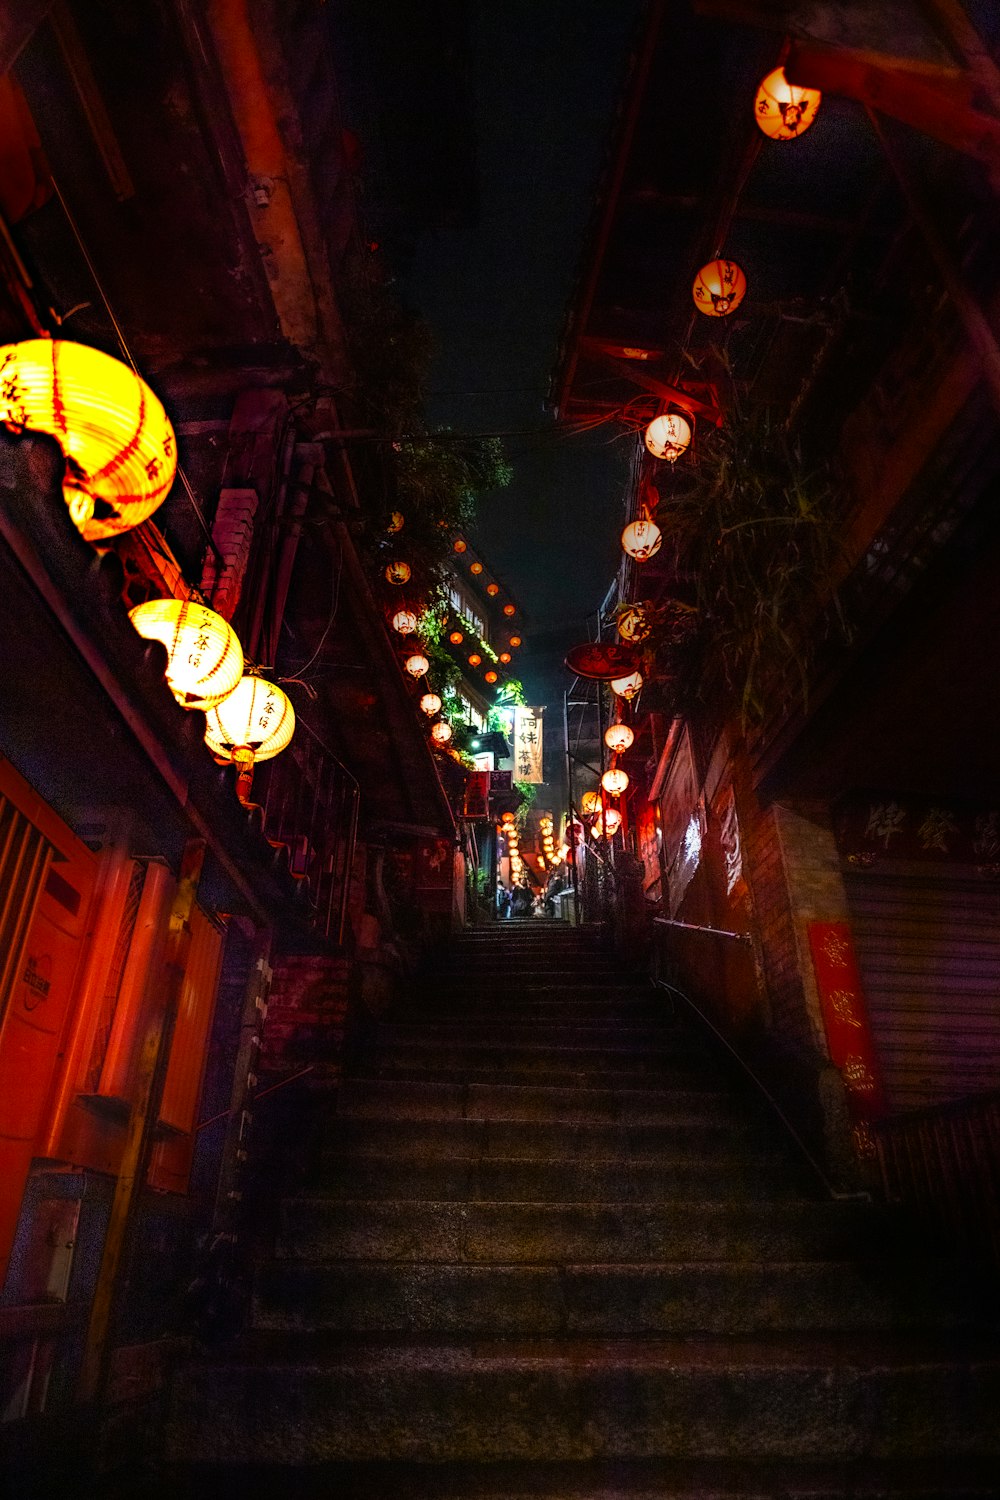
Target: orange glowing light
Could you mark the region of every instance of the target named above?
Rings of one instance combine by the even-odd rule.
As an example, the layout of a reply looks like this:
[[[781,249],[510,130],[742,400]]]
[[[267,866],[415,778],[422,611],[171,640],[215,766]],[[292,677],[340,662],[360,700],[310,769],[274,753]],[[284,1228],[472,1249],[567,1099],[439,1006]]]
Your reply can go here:
[[[474,667],[481,665],[482,659],[481,655],[477,653],[473,653],[469,655],[468,660],[469,664]]]
[[[464,553],[467,549],[467,544],[463,539],[459,538],[453,542],[453,550],[459,554]]]
[[[499,661],[504,664],[510,663],[512,659],[511,652],[502,652],[499,656]]]
[[[522,638],[516,634],[509,637],[509,644],[513,647],[518,648],[522,643]]]
[[[498,675],[495,671],[491,670],[484,673],[484,679],[487,683],[494,684],[498,679]]]
[[[487,594],[494,598],[499,592],[499,585],[492,582],[487,585]]]
[[[718,317],[728,316],[738,308],[747,291],[747,282],[745,274],[735,262],[723,259],[717,259],[706,264],[699,270],[692,288],[693,299],[698,310],[709,316]]]
[[[183,708],[206,710],[214,707],[233,692],[244,673],[244,659],[240,642],[227,621],[203,604],[175,599],[148,600],[132,609],[129,617],[138,634],[146,639],[159,641],[168,649],[166,680],[176,700]]]
[[[823,96],[819,90],[790,84],[785,76],[783,68],[779,67],[765,77],[758,88],[754,103],[754,117],[761,130],[772,140],[782,141],[796,138],[805,132],[815,120]]]
[[[503,613],[507,616],[512,616],[516,613],[515,607],[511,602],[503,606]]]
[[[461,644],[464,638],[463,633],[457,630],[450,633],[449,640],[452,644]]]
[[[483,571],[483,565],[477,561],[470,564],[470,572],[475,575],[480,575]]]

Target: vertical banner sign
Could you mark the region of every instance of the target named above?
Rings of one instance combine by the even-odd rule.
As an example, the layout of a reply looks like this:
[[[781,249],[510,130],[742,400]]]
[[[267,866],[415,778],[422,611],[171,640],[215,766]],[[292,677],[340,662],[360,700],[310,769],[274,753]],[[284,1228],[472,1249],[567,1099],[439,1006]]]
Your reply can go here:
[[[515,710],[514,733],[514,778],[518,781],[540,784],[543,780],[543,707],[528,707],[518,705]]]
[[[488,769],[468,772],[465,788],[463,808],[463,817],[470,820],[483,820],[488,818],[489,814],[488,800],[491,774]]]
[[[868,1015],[849,926],[846,922],[809,922],[808,936],[831,1060],[841,1073],[851,1113],[855,1120],[854,1133],[855,1146],[861,1156],[873,1155],[875,1145],[868,1122],[884,1113],[885,1105]]]

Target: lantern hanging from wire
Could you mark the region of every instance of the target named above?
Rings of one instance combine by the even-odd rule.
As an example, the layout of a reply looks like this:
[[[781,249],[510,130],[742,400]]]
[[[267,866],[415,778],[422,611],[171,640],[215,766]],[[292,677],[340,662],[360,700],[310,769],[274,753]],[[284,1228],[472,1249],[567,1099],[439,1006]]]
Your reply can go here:
[[[767,75],[758,87],[754,103],[754,117],[759,127],[770,139],[780,141],[794,139],[803,133],[814,123],[822,98],[821,90],[790,84],[786,77],[783,68],[779,67]]]
[[[709,316],[720,317],[728,316],[738,308],[747,291],[746,275],[735,262],[724,259],[716,259],[701,267],[695,279],[692,290],[694,302],[699,311]]]
[[[500,652],[498,660],[503,664],[509,664],[512,659],[511,652]]]
[[[622,754],[630,748],[634,741],[634,732],[629,725],[622,723],[617,723],[610,726],[605,732],[604,737],[605,743],[614,754]]]
[[[62,488],[71,519],[86,540],[98,543],[127,531],[148,518],[168,495],[176,472],[176,439],[170,423],[155,393],[128,365],[98,350],[66,340],[34,339],[0,347],[0,421],[17,434],[25,430],[47,433],[59,443],[66,464]]]
[[[449,743],[452,738],[452,726],[445,720],[440,720],[433,725],[431,729],[431,736],[436,744],[443,747]]]
[[[599,810],[601,803],[600,794],[595,790],[589,790],[584,792],[581,798],[580,807],[581,812],[586,816],[591,816]]]
[[[651,627],[643,605],[632,605],[620,616],[617,623],[619,635],[625,641],[637,643],[647,638],[651,632]]]
[[[442,704],[442,700],[437,694],[428,692],[419,699],[419,707],[426,715],[430,717],[436,714],[441,710]]]
[[[453,542],[453,549],[455,553],[460,554],[464,553],[467,549],[467,544],[463,539],[459,538]]]
[[[522,639],[520,635],[514,634],[509,637],[509,642],[510,646],[516,649],[522,644]]]
[[[230,761],[238,767],[237,794],[241,801],[247,801],[255,763],[273,758],[286,748],[294,735],[295,717],[292,704],[281,688],[265,680],[254,671],[243,676],[230,694],[206,714],[205,743],[217,758]]]
[[[457,645],[462,643],[464,636],[462,632],[458,630],[453,630],[449,636],[449,641],[453,644]]]
[[[411,578],[411,568],[404,560],[394,560],[387,565],[384,571],[384,576],[389,583],[398,586],[404,586]]]
[[[404,525],[404,514],[397,510],[391,512],[389,525],[387,529],[390,534],[396,534],[401,531]]]
[[[612,680],[610,685],[613,692],[627,701],[634,699],[642,689],[643,679],[639,670],[628,675]]]
[[[418,652],[408,657],[404,664],[405,669],[408,674],[415,678],[421,677],[428,671],[429,665],[428,659],[422,654]]]
[[[602,785],[604,789],[610,796],[618,797],[626,790],[629,784],[629,776],[623,769],[613,768],[605,772],[602,778]]]
[[[483,573],[483,566],[479,561],[474,561],[470,566],[470,573],[477,576]]]
[[[473,667],[481,666],[482,658],[480,654],[475,652],[469,655],[468,660],[469,665]]]
[[[621,824],[621,815],[615,808],[606,808],[598,814],[591,828],[592,835],[595,839],[602,838],[609,840],[613,838]]]
[[[398,633],[405,636],[414,633],[417,628],[417,615],[411,610],[403,609],[395,613],[392,618],[392,628]]]
[[[222,702],[237,686],[244,672],[244,658],[239,640],[227,621],[200,602],[163,599],[143,602],[129,611],[133,626],[142,638],[160,641],[168,651],[166,678],[174,697],[183,708],[207,710]]]
[[[654,457],[673,463],[689,448],[692,436],[691,426],[684,417],[676,413],[666,413],[657,417],[647,426],[644,439],[646,448]]]
[[[638,563],[644,563],[653,557],[659,550],[662,543],[662,534],[656,523],[647,518],[641,518],[634,521],[624,528],[621,535],[621,543],[624,551]]]
[[[492,582],[487,585],[487,594],[494,598],[499,592],[499,587],[496,583]]]
[[[498,675],[494,670],[489,670],[484,675],[484,681],[492,685],[498,681]]]

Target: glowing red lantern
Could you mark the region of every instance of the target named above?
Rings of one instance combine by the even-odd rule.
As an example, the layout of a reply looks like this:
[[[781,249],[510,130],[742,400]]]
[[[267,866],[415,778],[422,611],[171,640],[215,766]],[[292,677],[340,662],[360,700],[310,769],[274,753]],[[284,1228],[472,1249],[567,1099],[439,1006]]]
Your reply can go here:
[[[414,633],[417,628],[417,615],[411,610],[399,610],[392,618],[392,627],[398,633],[405,635]]]
[[[389,563],[385,569],[385,578],[391,584],[399,586],[405,585],[411,579],[411,568],[405,561],[397,560]]]
[[[495,583],[492,582],[487,585],[487,594],[494,598],[499,592],[499,586]]]
[[[638,563],[644,563],[653,557],[659,550],[662,543],[662,535],[658,526],[652,520],[640,518],[625,527],[621,535],[621,543],[624,551]]]
[[[463,539],[459,538],[453,542],[453,550],[458,554],[464,553],[467,549],[467,544]]]
[[[510,663],[512,659],[511,652],[502,652],[499,656],[499,661],[504,664]]]
[[[705,264],[699,271],[695,279],[692,291],[695,304],[699,311],[709,316],[726,317],[738,308],[747,291],[747,283],[744,271],[733,261],[718,259]]]
[[[457,630],[450,633],[449,640],[452,644],[461,644],[464,638],[463,633]]]
[[[503,612],[507,617],[512,616],[516,613],[515,607],[511,602],[503,606]]]
[[[477,561],[470,564],[470,572],[475,575],[480,575],[483,571],[483,565]]]
[[[498,675],[495,671],[489,670],[484,675],[484,679],[487,683],[494,684],[498,679]]]
[[[614,754],[622,754],[630,748],[634,741],[634,733],[630,726],[622,723],[618,723],[610,726],[605,732],[604,738],[607,746]]]
[[[779,67],[765,77],[758,88],[754,103],[754,117],[761,130],[771,139],[781,141],[795,138],[805,132],[815,120],[822,97],[820,90],[789,84],[783,68]]]

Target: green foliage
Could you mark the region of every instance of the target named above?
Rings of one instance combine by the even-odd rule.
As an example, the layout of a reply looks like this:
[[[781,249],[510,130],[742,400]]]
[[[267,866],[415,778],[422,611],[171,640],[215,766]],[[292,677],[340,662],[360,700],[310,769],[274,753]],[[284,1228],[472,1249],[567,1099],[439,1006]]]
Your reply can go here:
[[[522,683],[517,679],[511,678],[498,689],[495,702],[500,706],[511,706],[515,705],[526,706],[527,701],[524,692]]]
[[[516,781],[512,783],[523,799],[516,812],[516,820],[519,827],[523,829],[530,809],[537,799],[538,793],[538,784],[521,781]]]

